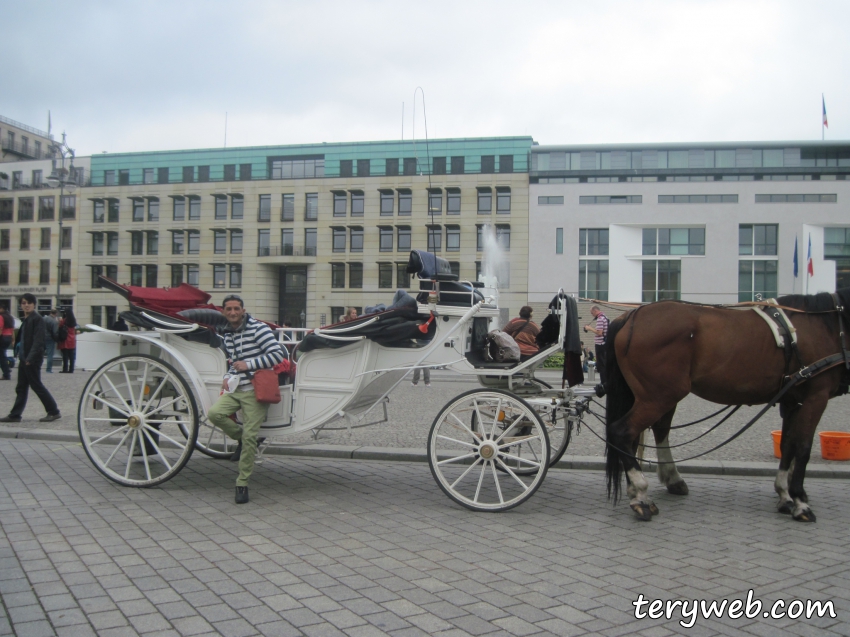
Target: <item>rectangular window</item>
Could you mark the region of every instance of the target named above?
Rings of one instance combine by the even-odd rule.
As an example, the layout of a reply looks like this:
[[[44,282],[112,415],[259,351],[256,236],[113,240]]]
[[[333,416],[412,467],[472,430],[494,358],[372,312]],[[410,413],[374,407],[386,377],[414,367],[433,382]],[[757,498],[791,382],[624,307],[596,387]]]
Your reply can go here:
[[[393,251],[393,227],[379,227],[379,251],[384,252],[389,252]]]
[[[579,234],[579,256],[589,255],[596,256],[604,256],[609,254],[609,229],[580,229]]]
[[[131,271],[130,286],[142,287],[142,265],[130,265]]]
[[[227,273],[225,264],[213,264],[213,287],[219,289],[226,288],[226,277]]]
[[[481,174],[491,174],[495,173],[495,156],[489,155],[481,156]]]
[[[107,232],[106,235],[107,251],[107,255],[112,256],[117,256],[118,254],[119,235],[118,232]]]
[[[564,205],[564,196],[538,196],[538,205]]]
[[[601,300],[608,300],[608,282],[609,264],[608,260],[587,260],[581,259],[579,262],[579,295],[583,297]]]
[[[18,222],[27,221],[33,221],[34,215],[34,199],[31,197],[22,197],[18,199]]]
[[[643,228],[642,254],[647,255],[705,255],[705,228]]]
[[[408,226],[399,226],[397,229],[397,251],[401,252],[410,251],[411,249],[411,228]]]
[[[108,213],[107,221],[110,223],[119,223],[119,200],[113,198],[106,200],[107,204],[107,209]]]
[[[169,167],[161,167],[157,169],[157,183],[162,184],[169,184]]]
[[[172,232],[172,255],[180,255],[184,254],[185,244],[185,234],[181,231]]]
[[[249,164],[240,164],[239,169],[239,179],[243,181],[248,181],[252,179],[252,164],[248,163]]]
[[[658,195],[658,204],[685,204],[714,203],[738,203],[738,195],[721,195]]]
[[[0,262],[0,284],[5,285],[9,284],[9,260],[4,260]]]
[[[158,255],[158,231],[147,231],[147,255]]]
[[[103,274],[103,267],[99,265],[90,265],[91,273],[91,289],[101,289],[102,287],[99,277]]]
[[[215,209],[214,218],[217,220],[227,220],[227,197],[224,195],[217,195],[214,197],[215,201]]]
[[[187,247],[187,254],[199,254],[200,250],[200,231],[196,230],[190,230],[186,233],[188,234]]]
[[[465,156],[452,156],[451,159],[451,174],[465,174]]]
[[[20,232],[20,250],[30,250],[30,228],[23,228]]]
[[[478,188],[478,214],[490,214],[492,211],[492,190],[488,187]]]
[[[477,234],[476,239],[476,251],[482,252],[484,248],[484,239],[485,235],[484,230],[485,225],[476,224],[476,231]]]
[[[509,214],[511,211],[511,191],[509,187],[496,187],[497,197],[497,205],[496,210],[497,214]]]
[[[778,260],[740,260],[739,265],[738,301],[743,302],[754,301],[757,294],[761,295],[762,299],[774,298],[777,296],[778,284],[777,274],[778,270]]]
[[[347,194],[344,192],[333,192],[333,216],[346,216],[347,212]]]
[[[188,198],[189,208],[189,221],[200,220],[201,216],[201,201],[200,197],[195,196],[191,196]]]
[[[240,230],[230,230],[230,250],[231,254],[241,254],[243,249],[243,232],[240,228]]]
[[[115,186],[115,170],[105,170],[104,173],[104,182],[106,186]]]
[[[171,287],[179,287],[183,282],[183,265],[179,264],[171,264]]]
[[[392,159],[386,159],[385,172],[386,176],[398,176],[399,172],[399,161],[396,157]]]
[[[417,162],[416,158],[403,158],[403,174],[406,176],[411,176],[416,174],[417,166]]]
[[[152,197],[148,199],[148,221],[155,222],[159,220],[159,199]]]
[[[461,191],[457,188],[447,188],[446,213],[448,215],[461,215]]]
[[[259,200],[258,221],[263,222],[270,222],[271,218],[271,194],[264,194],[259,196]]]
[[[499,160],[499,173],[514,173],[514,159],[513,155],[500,155]]]
[[[40,260],[39,277],[39,285],[48,285],[50,282],[50,259],[44,259]]]
[[[76,195],[65,195],[61,197],[60,208],[60,213],[63,219],[76,219]]]
[[[190,183],[194,182],[194,166],[184,166],[182,169],[182,181],[185,183]],[[181,272],[182,274],[182,267]]]
[[[313,228],[307,228],[305,231],[305,256],[317,256],[317,229]]]
[[[186,282],[190,285],[197,287],[199,286],[199,266],[196,264],[188,264],[186,267],[186,275],[187,277]]]
[[[43,196],[39,198],[39,210],[38,217],[39,221],[55,220],[54,219],[55,197],[51,196]]]
[[[510,247],[511,229],[509,225],[496,225],[496,238],[497,244],[501,247],[503,251],[510,251]]]
[[[209,182],[210,178],[210,166],[198,166],[198,182]]]
[[[755,203],[837,203],[837,194],[773,194],[769,195],[763,194],[757,194],[755,197]]]
[[[154,184],[154,168],[143,168],[143,184]]]
[[[19,260],[19,285],[24,285],[29,284],[29,260]]]
[[[433,175],[445,175],[447,171],[446,157],[434,157],[432,161],[433,165]]]
[[[2,229],[0,232],[0,250],[5,251],[10,251],[10,236],[11,234],[9,229]]]
[[[223,177],[224,181],[236,181],[236,164],[230,164],[228,165],[224,165],[224,172]]]
[[[359,289],[363,287],[363,263],[349,263],[349,288]]]
[[[364,245],[364,231],[362,227],[350,227],[350,252],[362,252]]]
[[[428,211],[429,215],[442,215],[442,191],[439,189],[434,189],[428,192]]]
[[[214,230],[214,254],[225,254],[227,250],[227,230]]]
[[[340,160],[340,177],[353,177],[353,164],[352,160]]]
[[[105,223],[105,206],[103,200],[94,200],[93,203],[93,223]]]
[[[446,226],[446,252],[460,252],[460,226]]]
[[[13,212],[14,200],[11,198],[4,198],[0,200],[0,222],[11,222],[13,219]]]
[[[449,264],[452,274],[454,274],[459,280],[460,276],[460,264],[459,262],[451,261]]]
[[[231,219],[240,220],[244,218],[244,199],[242,195],[231,195]],[[260,209],[262,215],[262,205],[263,197],[267,197],[270,205],[270,195],[260,195]],[[265,220],[261,218],[258,220],[262,221]],[[270,208],[269,213],[270,215]]]
[[[398,189],[398,212],[399,216],[410,216],[412,213],[412,192],[407,189]]]
[[[393,191],[383,190],[380,193],[380,214],[386,216],[392,216],[394,213],[394,195]]]
[[[157,265],[145,265],[145,286],[149,288],[154,288],[158,287],[158,269]]]
[[[827,259],[835,259],[850,258],[850,228],[831,228],[829,227],[824,229],[824,257]]]
[[[332,252],[345,252],[346,248],[346,228],[332,228]]]
[[[129,185],[130,181],[130,173],[129,169],[123,169],[118,171],[118,185]],[[106,184],[109,185],[114,185],[114,176],[112,184]]]
[[[294,254],[294,229],[282,229],[281,234],[281,255],[290,256]]]
[[[42,186],[43,174],[43,170],[32,170],[32,187],[36,188]]]
[[[137,198],[132,200],[132,222],[139,222],[144,221],[144,199]]]
[[[433,252],[439,252],[442,248],[442,228],[439,226],[430,226],[428,229],[428,251]]]
[[[185,221],[185,197],[173,197],[173,221]]]
[[[346,267],[344,263],[331,263],[331,273],[332,277],[331,286],[333,288],[345,288],[345,279]]]
[[[97,232],[92,234],[92,256],[102,256],[104,252],[104,240],[103,233]]]
[[[324,156],[320,155],[299,159],[270,159],[270,173],[272,179],[311,178],[324,176]]]
[[[231,264],[229,267],[230,280],[229,284],[230,288],[241,288],[242,284],[242,268],[241,264]]]
[[[378,263],[378,288],[392,288],[393,274],[393,264],[389,263]]]
[[[581,205],[606,204],[642,204],[642,195],[634,195],[628,196],[622,195],[624,196],[579,196],[579,202]]]
[[[370,159],[357,159],[357,177],[370,177]]]
[[[305,216],[305,221],[316,221],[318,218],[318,193],[306,193]]]
[[[143,232],[139,231],[131,231],[131,255],[143,255],[143,247],[144,239]]]
[[[295,194],[282,194],[282,200],[281,221],[288,222],[294,221],[295,217]]]
[[[555,245],[556,254],[563,254],[563,228],[556,228],[556,247]]]
[[[772,256],[777,255],[778,235],[778,224],[739,224],[739,255]]]
[[[361,191],[351,191],[351,217],[364,217],[365,207],[364,193]]]
[[[72,236],[73,228],[62,227],[61,245],[63,249],[72,249]]]
[[[258,231],[258,256],[270,256],[270,229],[262,229]]]
[[[118,265],[105,265],[106,272],[106,276],[112,280],[117,282],[118,276],[118,269],[117,271]]]
[[[404,289],[410,288],[410,275],[407,271],[407,263],[396,263],[396,275],[397,287]]]
[[[677,260],[642,261],[642,302],[653,302],[661,300],[679,300],[681,296],[681,261]]]

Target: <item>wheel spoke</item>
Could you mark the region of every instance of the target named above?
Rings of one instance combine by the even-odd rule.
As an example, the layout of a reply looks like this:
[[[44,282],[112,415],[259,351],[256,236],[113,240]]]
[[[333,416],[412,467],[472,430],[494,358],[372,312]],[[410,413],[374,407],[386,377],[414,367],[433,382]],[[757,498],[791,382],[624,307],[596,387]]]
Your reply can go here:
[[[528,485],[521,480],[507,465],[497,458],[497,461],[509,475],[513,477],[516,482],[523,488],[523,492],[528,491]]]
[[[478,503],[478,499],[480,494],[481,488],[486,470],[486,467],[489,461],[484,461],[482,464],[478,482],[474,498],[473,497],[473,502]]]
[[[110,385],[112,389],[124,405],[125,409],[116,406],[109,403],[98,395],[92,397],[96,399],[119,412],[128,417],[133,410],[121,394],[108,375],[104,374],[103,377]]]
[[[452,442],[463,446],[472,448],[476,448],[479,446],[476,444],[463,441],[452,438],[442,435],[438,435],[437,438],[448,442]]]
[[[486,440],[486,435],[484,431],[484,422],[479,406],[477,399],[473,398],[473,402],[475,413],[477,417],[477,421],[481,429],[481,438]]]
[[[145,412],[145,415],[152,415],[160,412],[169,406],[183,399],[182,395],[174,398],[163,404],[158,405],[155,409],[151,409],[150,411]]]
[[[456,485],[467,475],[473,470],[475,466],[482,462],[482,460],[480,457],[472,464],[451,484],[451,488],[455,488]]]
[[[474,453],[466,454],[459,456],[457,456],[439,461],[436,464],[441,467],[442,465],[456,463],[462,460],[465,460],[471,458],[473,458],[478,454]]]
[[[495,436],[497,424],[499,421],[499,417],[501,412],[502,398],[501,395],[496,406],[495,414],[492,425],[491,424],[490,439],[492,440]]]
[[[513,460],[517,461],[519,463],[524,463],[533,467],[540,467],[542,463],[538,461],[535,461],[521,457],[522,456],[507,454],[502,454],[503,457]]]
[[[137,430],[132,430],[132,437],[125,470],[124,478],[127,479],[129,476],[130,469],[135,450],[135,446],[137,437]]]
[[[145,469],[146,476],[148,480],[151,480],[151,475],[146,446],[144,443],[144,438],[142,432],[138,432],[139,442],[141,448],[143,461]]]
[[[151,395],[148,399],[146,406],[147,406],[154,402],[157,398],[160,392],[163,388],[168,377],[164,375],[161,380],[155,391]],[[147,413],[147,408],[146,410],[143,406],[142,413]]]
[[[162,450],[154,440],[152,435],[148,431],[146,427],[143,431],[145,436],[149,441],[151,445],[155,450],[160,459],[166,466],[168,471],[170,471],[172,467],[171,466]]]
[[[178,448],[183,449],[187,446],[185,445],[187,444],[178,442],[174,439],[167,435],[145,424],[145,427],[154,431],[157,431],[157,434],[162,438],[164,438],[170,442],[176,445]]]
[[[104,464],[105,469],[107,467],[116,453],[123,445],[127,437],[131,432],[128,427],[128,431],[124,435],[112,452]]]
[[[500,503],[504,505],[504,500],[497,471],[496,470],[495,462],[491,462],[490,464],[496,488],[499,498]]]
[[[123,431],[129,427],[126,425],[120,428],[115,429],[109,433],[89,443],[91,445],[95,445],[108,438]]]
[[[132,410],[136,410],[136,403],[133,391],[132,390],[132,384],[130,380],[129,373],[127,369],[126,363],[122,363],[123,373],[124,371],[125,381],[127,386],[128,394],[132,403]]]
[[[139,397],[137,405],[142,405],[143,402],[144,392],[146,385],[147,377],[149,369],[149,363],[146,360],[145,363],[144,373],[140,385]]]

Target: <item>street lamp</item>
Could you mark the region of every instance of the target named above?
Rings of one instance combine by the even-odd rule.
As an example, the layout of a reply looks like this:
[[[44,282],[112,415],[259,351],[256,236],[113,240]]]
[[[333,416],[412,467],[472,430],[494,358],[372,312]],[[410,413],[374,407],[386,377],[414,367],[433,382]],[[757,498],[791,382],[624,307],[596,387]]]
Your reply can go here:
[[[74,150],[67,145],[65,133],[63,131],[61,143],[52,144],[52,149],[59,153],[61,160],[61,167],[57,168],[54,161],[53,171],[46,181],[51,188],[60,187],[60,199],[58,209],[59,232],[58,241],[58,251],[56,297],[55,307],[61,307],[60,299],[62,272],[63,215],[63,205],[64,193],[66,188],[70,195],[76,190],[77,184],[74,180],[75,174],[73,162],[75,155]],[[70,169],[65,168],[65,159],[70,158]]]
[[[300,314],[301,323],[301,327],[304,328],[305,326],[306,315],[304,311],[303,310]]]

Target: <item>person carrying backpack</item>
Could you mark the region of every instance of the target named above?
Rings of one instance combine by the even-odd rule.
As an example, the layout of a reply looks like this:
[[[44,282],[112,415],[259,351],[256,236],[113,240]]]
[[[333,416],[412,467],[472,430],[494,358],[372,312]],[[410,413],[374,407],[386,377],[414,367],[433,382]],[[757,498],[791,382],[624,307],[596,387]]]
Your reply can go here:
[[[76,331],[77,323],[74,315],[71,309],[64,310],[64,318],[59,322],[58,339],[58,345],[62,354],[63,364],[63,370],[59,373],[73,373],[76,354]]]

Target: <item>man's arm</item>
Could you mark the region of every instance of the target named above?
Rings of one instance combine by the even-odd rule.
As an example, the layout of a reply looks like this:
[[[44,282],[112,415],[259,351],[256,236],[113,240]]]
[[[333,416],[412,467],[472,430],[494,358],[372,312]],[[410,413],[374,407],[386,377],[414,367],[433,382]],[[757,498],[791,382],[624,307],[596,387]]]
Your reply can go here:
[[[261,323],[256,329],[255,338],[256,343],[263,352],[260,356],[244,361],[246,364],[246,370],[255,371],[262,369],[270,369],[282,362],[285,358],[282,348],[271,329],[266,325]]]
[[[37,364],[44,355],[45,347],[46,330],[43,319],[35,323],[34,328],[32,344],[26,360],[27,364]]]

